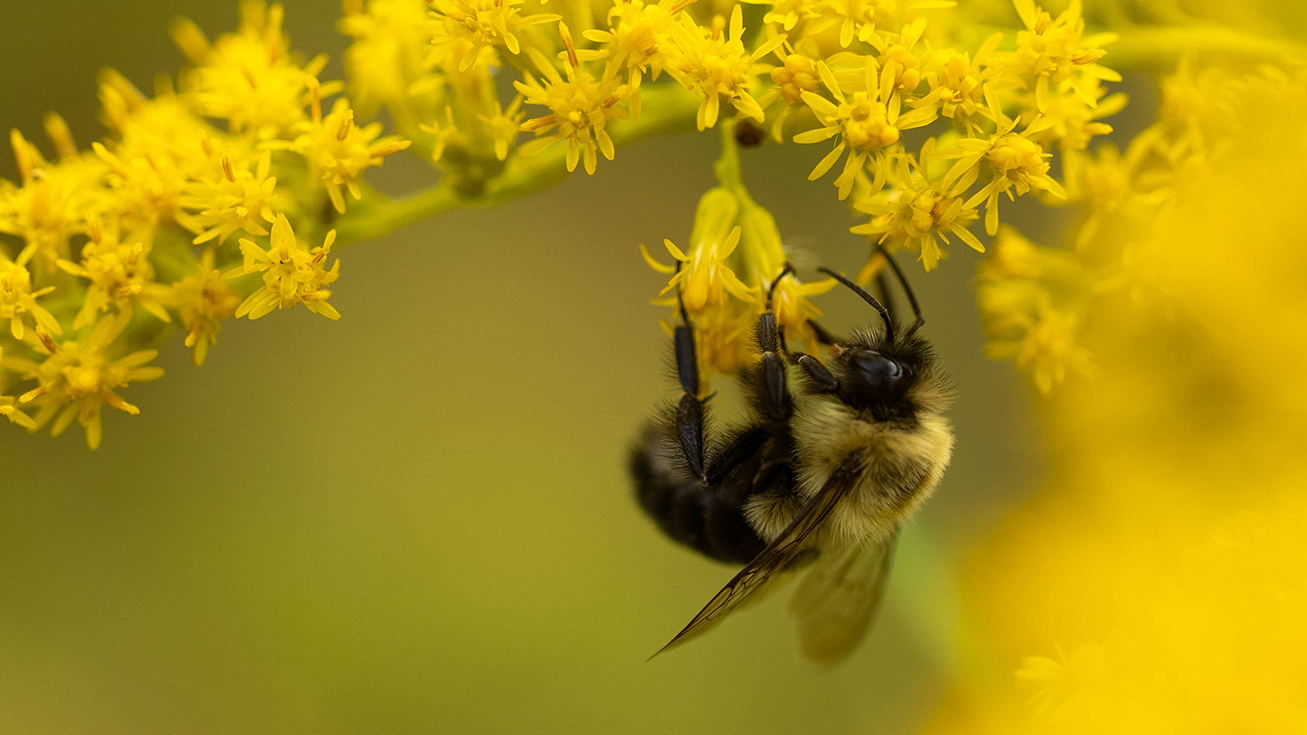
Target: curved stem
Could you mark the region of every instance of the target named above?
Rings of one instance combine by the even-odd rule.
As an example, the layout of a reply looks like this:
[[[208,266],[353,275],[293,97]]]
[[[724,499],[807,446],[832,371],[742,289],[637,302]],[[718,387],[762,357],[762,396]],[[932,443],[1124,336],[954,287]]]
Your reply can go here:
[[[1181,58],[1188,55],[1200,57],[1223,56],[1254,60],[1301,60],[1307,57],[1307,47],[1286,41],[1252,34],[1237,29],[1216,25],[1196,24],[1185,26],[1135,26],[1122,30],[1117,41],[1106,47],[1108,53],[1102,62],[1109,67],[1120,70],[1153,70],[1172,67]]]
[[[483,192],[475,196],[464,196],[444,181],[429,188],[401,198],[374,201],[351,206],[349,213],[336,223],[340,244],[346,244],[376,237],[451,209],[495,206],[555,184],[566,177],[566,143],[560,142],[530,157],[513,156],[500,175],[490,181]],[[609,132],[617,148],[658,134],[681,132],[693,129],[700,98],[679,85],[665,84],[645,87],[642,92],[644,113],[640,119],[620,122],[612,125]]]

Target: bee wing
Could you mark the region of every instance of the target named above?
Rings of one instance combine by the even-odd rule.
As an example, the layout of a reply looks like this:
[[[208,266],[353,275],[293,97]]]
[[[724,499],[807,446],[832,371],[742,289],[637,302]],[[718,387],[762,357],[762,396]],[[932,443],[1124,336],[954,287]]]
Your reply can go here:
[[[856,467],[861,458],[849,458],[840,470],[833,473],[823,488],[801,510],[792,522],[726,585],[692,620],[689,624],[658,652],[655,656],[711,630],[728,614],[764,589],[774,589],[775,575],[800,559],[810,547],[806,542],[830,515],[832,511],[853,485],[856,475],[852,468]]]
[[[865,635],[878,609],[891,564],[897,533],[896,529],[892,534],[874,542],[824,550],[796,587],[790,601],[789,609],[795,621],[801,649],[807,658],[823,667],[833,666],[843,660],[857,645]]]

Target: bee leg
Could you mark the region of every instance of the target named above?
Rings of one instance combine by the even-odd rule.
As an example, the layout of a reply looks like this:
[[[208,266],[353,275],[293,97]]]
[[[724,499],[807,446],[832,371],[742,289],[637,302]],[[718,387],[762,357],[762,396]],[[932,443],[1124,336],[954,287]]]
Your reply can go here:
[[[691,472],[702,481],[706,482],[707,478],[704,471],[704,404],[699,398],[700,383],[693,331],[687,320],[683,325],[676,327],[674,333],[675,352],[678,376],[684,392],[678,405],[675,416],[676,437],[687,465]]]
[[[772,307],[772,296],[781,279],[792,270],[788,263],[770,286],[764,311],[759,317],[756,329],[756,339],[761,352],[761,360],[745,373],[745,383],[750,389],[753,407],[765,424],[773,426],[781,426],[787,423],[793,411],[793,404],[788,390],[785,365],[780,354],[785,348],[783,335]]]
[[[824,393],[835,393],[839,387],[839,382],[823,364],[813,357],[801,352],[791,352],[789,355],[792,362],[800,367],[816,391]]]

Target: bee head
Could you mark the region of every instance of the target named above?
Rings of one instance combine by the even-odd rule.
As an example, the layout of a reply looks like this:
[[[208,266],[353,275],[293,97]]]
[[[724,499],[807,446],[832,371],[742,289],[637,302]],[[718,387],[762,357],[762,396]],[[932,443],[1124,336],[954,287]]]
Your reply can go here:
[[[842,402],[857,409],[868,411],[879,419],[898,419],[912,417],[918,409],[939,406],[946,392],[934,369],[931,347],[915,333],[924,321],[903,276],[886,253],[887,259],[908,295],[917,317],[917,322],[905,331],[893,320],[885,306],[859,286],[833,271],[822,269],[856,293],[877,310],[884,325],[883,330],[873,328],[858,331],[848,342],[830,348],[832,381],[830,392]]]
[[[902,397],[910,383],[908,370],[898,361],[873,349],[854,348],[845,351],[846,368],[845,381],[849,390],[878,402],[895,400]]]

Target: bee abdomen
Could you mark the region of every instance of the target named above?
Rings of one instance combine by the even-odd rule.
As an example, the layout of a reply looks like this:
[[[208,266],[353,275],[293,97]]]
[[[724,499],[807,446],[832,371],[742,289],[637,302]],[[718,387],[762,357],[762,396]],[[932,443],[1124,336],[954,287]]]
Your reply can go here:
[[[635,482],[637,498],[642,508],[668,537],[714,559],[741,564],[750,562],[766,545],[747,522],[743,509],[749,489],[736,487],[735,477],[729,477],[719,486],[709,487],[675,469],[664,452],[660,452],[657,438],[647,436],[640,446],[632,449],[628,467]]]

